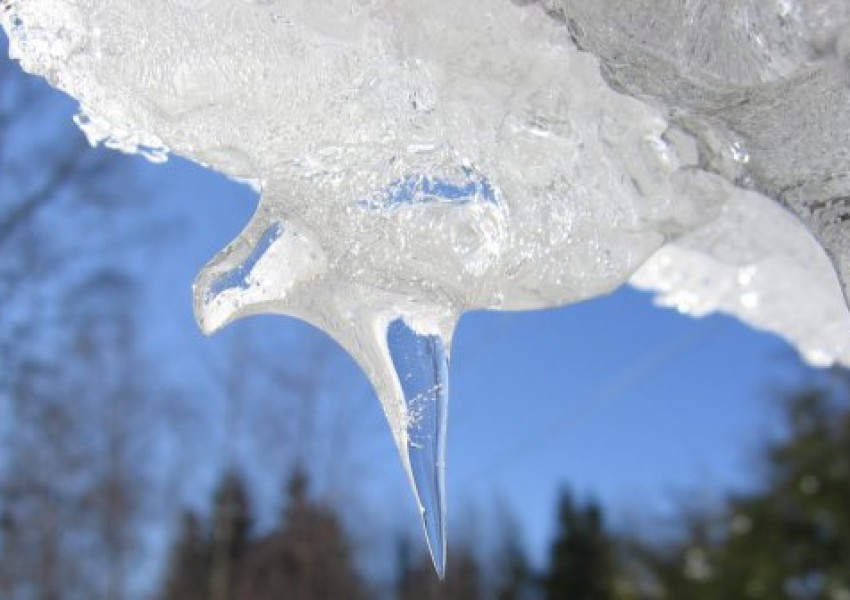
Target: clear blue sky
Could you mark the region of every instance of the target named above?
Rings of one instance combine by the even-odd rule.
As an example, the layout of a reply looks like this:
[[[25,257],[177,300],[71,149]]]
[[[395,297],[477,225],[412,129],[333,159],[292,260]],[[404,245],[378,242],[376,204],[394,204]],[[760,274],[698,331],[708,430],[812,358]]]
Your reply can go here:
[[[491,505],[497,496],[511,508],[525,531],[528,547],[538,559],[545,549],[558,487],[568,484],[581,495],[599,498],[620,524],[670,512],[684,493],[709,498],[722,490],[748,484],[754,475],[753,451],[771,429],[770,390],[800,377],[802,370],[782,340],[752,331],[731,319],[718,316],[694,320],[652,306],[649,296],[626,288],[610,296],[567,308],[525,313],[479,313],[467,315],[459,324],[452,358],[448,464],[450,526],[470,526],[463,518],[473,506]],[[216,342],[198,333],[191,311],[191,284],[197,270],[233,237],[247,221],[257,199],[249,189],[177,158],[156,167],[136,160],[154,212],[174,228],[162,239],[145,242],[162,247],[141,249],[137,265],[145,274],[148,343],[158,353],[179,352],[187,361],[173,367],[190,380]],[[362,501],[370,515],[393,528],[417,518],[388,433],[375,427],[361,449],[368,462],[369,486]],[[366,387],[351,363],[340,357],[340,376],[353,390]],[[282,318],[266,320],[266,335],[285,334],[291,324]],[[57,100],[56,110],[66,112],[68,125],[75,106],[69,100]],[[376,422],[382,418],[374,401],[369,418]]]

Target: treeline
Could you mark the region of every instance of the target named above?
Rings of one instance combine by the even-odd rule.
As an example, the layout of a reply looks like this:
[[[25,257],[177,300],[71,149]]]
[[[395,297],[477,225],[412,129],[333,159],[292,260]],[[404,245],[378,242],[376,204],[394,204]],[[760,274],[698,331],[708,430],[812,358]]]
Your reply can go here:
[[[306,473],[297,469],[288,480],[285,505],[276,528],[262,536],[254,535],[252,529],[254,521],[251,504],[243,479],[233,470],[225,475],[215,494],[213,511],[207,522],[190,512],[183,514],[180,532],[170,558],[162,596],[163,600],[267,600],[283,598],[367,598],[366,585],[354,565],[352,544],[334,509],[311,498]]]
[[[533,568],[516,536],[507,538],[503,548],[486,550],[467,543],[450,549],[447,579],[439,583],[420,540],[400,540],[394,566],[392,590],[376,590],[358,571],[355,559],[359,551],[334,508],[311,497],[306,476],[299,470],[290,477],[278,527],[262,536],[252,533],[251,503],[241,478],[232,471],[223,478],[213,501],[214,508],[207,522],[187,513],[170,557],[161,600],[305,600],[389,597],[401,600],[610,600],[701,599],[840,600],[850,597],[850,374],[836,371],[819,382],[788,396],[783,405],[784,436],[762,448],[762,483],[750,493],[730,494],[719,508],[684,511],[676,534],[665,541],[620,533],[608,528],[602,507],[593,502],[580,502],[566,489],[559,497],[555,513],[553,538],[545,566]]]

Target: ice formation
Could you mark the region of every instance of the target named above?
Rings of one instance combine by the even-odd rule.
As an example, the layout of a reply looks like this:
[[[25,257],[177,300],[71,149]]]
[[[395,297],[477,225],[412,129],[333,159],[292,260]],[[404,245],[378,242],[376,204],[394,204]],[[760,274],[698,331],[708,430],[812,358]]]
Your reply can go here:
[[[627,281],[659,293],[659,301],[695,315],[721,309],[787,337],[814,363],[850,362],[850,318],[843,296],[850,283],[850,6],[843,0],[463,0],[4,0],[2,18],[14,58],[81,102],[78,123],[92,141],[161,161],[171,151],[255,185],[262,193],[260,207],[241,235],[205,267],[195,284],[196,315],[207,333],[248,314],[275,313],[297,316],[327,331],[356,359],[375,386],[418,500],[435,564],[441,573],[446,559],[443,476],[448,361],[454,324],[464,311],[475,309],[519,310],[561,305],[607,293]]]

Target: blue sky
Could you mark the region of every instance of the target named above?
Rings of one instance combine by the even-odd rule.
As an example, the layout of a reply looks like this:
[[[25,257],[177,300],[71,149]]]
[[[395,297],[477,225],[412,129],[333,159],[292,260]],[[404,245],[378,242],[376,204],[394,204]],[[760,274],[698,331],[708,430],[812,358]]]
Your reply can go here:
[[[522,313],[475,313],[464,316],[457,330],[452,358],[448,461],[450,528],[471,527],[464,517],[476,506],[489,506],[498,498],[513,510],[534,556],[543,556],[559,487],[568,484],[582,496],[600,499],[617,523],[629,525],[673,512],[684,496],[709,499],[724,490],[750,484],[757,470],[753,457],[759,442],[772,432],[771,390],[805,375],[790,348],[775,336],[755,332],[729,318],[716,316],[695,320],[653,306],[649,295],[625,288],[610,296],[560,309]],[[183,356],[169,367],[187,381],[216,366],[212,358],[223,342],[201,336],[192,317],[191,284],[197,270],[246,225],[257,199],[246,187],[175,157],[164,165],[151,165],[134,156],[125,158],[136,163],[153,212],[169,226],[163,239],[151,239],[133,255],[134,267],[144,275],[145,298],[138,301],[145,316],[147,342],[155,356]],[[366,438],[357,442],[368,484],[360,501],[365,511],[382,526],[397,528],[416,522],[414,505],[388,433],[381,428],[378,403],[362,403],[367,415]],[[365,380],[339,350],[338,377],[343,386],[361,396],[369,394]],[[263,318],[264,335],[289,335],[294,323],[282,318]],[[51,108],[66,115],[69,129],[74,103],[58,98]],[[200,490],[212,480],[208,465],[197,474]],[[220,339],[256,324],[236,323]]]

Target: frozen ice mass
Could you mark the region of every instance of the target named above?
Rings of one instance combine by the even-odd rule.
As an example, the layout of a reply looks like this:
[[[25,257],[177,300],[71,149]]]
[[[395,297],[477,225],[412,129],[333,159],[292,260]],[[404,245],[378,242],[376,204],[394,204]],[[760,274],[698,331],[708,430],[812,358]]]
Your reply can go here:
[[[195,282],[195,309],[201,329],[210,334],[236,319],[261,312],[296,316],[326,331],[356,359],[376,389],[418,502],[434,563],[441,574],[445,563],[444,445],[447,419],[448,365],[453,329],[461,314],[472,309],[521,310],[563,305],[605,294],[627,282],[655,293],[659,304],[696,316],[720,310],[789,339],[812,364],[850,364],[850,27],[850,3],[842,0],[154,0],[2,0],[0,13],[14,59],[81,103],[77,122],[91,142],[161,161],[176,153],[252,185],[262,194],[259,208],[242,233],[205,267]]]

